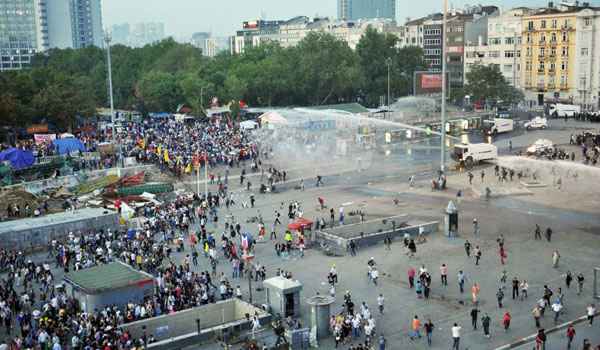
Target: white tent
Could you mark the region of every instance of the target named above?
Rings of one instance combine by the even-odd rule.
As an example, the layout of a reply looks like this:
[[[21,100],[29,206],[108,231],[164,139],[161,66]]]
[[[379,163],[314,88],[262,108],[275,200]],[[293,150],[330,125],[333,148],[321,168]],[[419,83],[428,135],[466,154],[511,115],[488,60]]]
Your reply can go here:
[[[246,121],[240,122],[240,128],[245,130],[249,130],[258,128],[258,123],[254,121],[250,120],[248,120]]]
[[[288,120],[278,113],[278,112],[272,111],[265,113],[258,117],[263,125],[268,124],[273,124],[286,125],[288,124]]]

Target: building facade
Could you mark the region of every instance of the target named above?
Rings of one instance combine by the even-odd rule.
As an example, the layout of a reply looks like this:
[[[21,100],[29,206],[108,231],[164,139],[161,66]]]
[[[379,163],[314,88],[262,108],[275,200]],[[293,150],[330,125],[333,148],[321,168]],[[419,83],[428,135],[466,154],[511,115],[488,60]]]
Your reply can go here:
[[[278,41],[279,26],[286,21],[277,20],[273,21],[261,20],[255,20],[253,21],[249,21],[243,22],[242,29],[237,31],[235,36],[230,38],[230,48],[232,54],[242,54],[247,47],[259,46],[262,43],[270,41]]]
[[[423,22],[423,42],[422,46],[424,54],[424,59],[429,71],[434,72],[442,72],[442,47],[443,41],[442,14],[436,14],[431,16]]]
[[[48,31],[46,19],[46,3],[42,0],[30,1],[32,0],[5,0],[0,3],[0,71],[20,69],[29,65],[33,56],[38,52],[42,52],[48,48]]]
[[[521,61],[522,17],[530,14],[533,10],[526,8],[515,8],[496,15],[492,15],[487,18],[487,28],[486,32],[476,36],[467,34],[468,39],[465,45],[465,52],[464,56],[465,64],[465,79],[472,65],[476,64],[485,65],[497,65],[505,78],[510,84],[517,88],[522,89],[521,76]]]
[[[91,46],[103,47],[103,30],[102,19],[101,0],[70,0],[71,19],[71,30],[73,38],[73,48],[81,48]],[[54,1],[50,1],[49,4],[54,3]],[[58,3],[63,0],[57,0]]]
[[[130,46],[135,47],[140,47],[160,41],[165,38],[165,28],[164,23],[158,22],[144,22],[140,23],[133,24],[130,36]]]
[[[30,65],[32,57],[37,53],[43,52],[51,48],[79,48],[93,45],[101,47],[103,38],[100,0],[1,0],[0,5],[0,71],[21,69]]]
[[[597,48],[600,39],[598,26],[600,13],[600,8],[590,7],[587,3],[583,6],[563,4],[558,6],[542,9],[531,15],[522,18],[522,40],[523,44],[521,62],[522,68],[522,79],[526,100],[530,106],[539,106],[552,102],[574,103],[589,109],[597,109],[599,101],[599,84],[598,69],[600,56]]]
[[[191,44],[196,47],[202,50],[203,55],[207,56],[207,40],[211,38],[211,33],[207,32],[197,32],[192,34],[191,40]]]
[[[340,20],[349,21],[362,19],[385,18],[395,20],[396,18],[396,0],[338,0],[338,19]]]

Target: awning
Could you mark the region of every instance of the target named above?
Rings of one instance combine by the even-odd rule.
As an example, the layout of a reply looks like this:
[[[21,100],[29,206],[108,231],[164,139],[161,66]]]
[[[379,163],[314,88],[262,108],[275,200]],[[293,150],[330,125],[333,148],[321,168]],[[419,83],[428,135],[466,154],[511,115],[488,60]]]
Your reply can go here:
[[[311,229],[312,225],[313,225],[313,221],[301,217],[292,222],[293,223],[288,224],[288,229],[292,230]]]

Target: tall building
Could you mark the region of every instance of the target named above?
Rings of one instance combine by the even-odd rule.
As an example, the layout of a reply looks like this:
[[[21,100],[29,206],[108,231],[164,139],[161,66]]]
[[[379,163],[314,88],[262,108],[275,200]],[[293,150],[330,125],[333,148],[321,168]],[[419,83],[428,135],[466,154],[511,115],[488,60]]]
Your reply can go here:
[[[71,24],[73,39],[73,48],[80,48],[92,46],[102,47],[103,35],[101,0],[70,0],[71,12]],[[63,0],[54,0],[58,2]]]
[[[528,16],[522,17],[522,51],[521,64],[524,68],[522,72],[522,79],[527,102],[531,105],[544,105],[545,103],[558,101],[578,104],[586,108],[598,108],[600,97],[600,78],[599,74],[600,56],[597,47],[600,40],[600,8],[591,7],[586,3],[583,7],[577,4],[569,5],[564,3],[556,7],[551,6]]]
[[[423,44],[424,59],[429,71],[436,72],[440,72],[442,69],[442,51],[443,37],[442,18],[442,14],[434,14],[422,22],[423,38]]]
[[[134,24],[130,33],[130,45],[134,47],[140,47],[145,45],[150,44],[163,40],[165,37],[165,33],[164,24],[160,22],[149,22],[145,23],[138,23]]]
[[[0,4],[0,71],[20,69],[30,64],[32,57],[38,52],[42,52],[48,48],[48,41],[46,17],[46,5],[44,1],[18,0],[3,0]]]
[[[211,33],[207,32],[197,32],[192,34],[191,40],[191,44],[196,47],[202,50],[204,56],[205,55],[206,56],[208,51],[207,44],[207,40],[211,38]]]
[[[0,0],[0,71],[7,70],[21,69],[29,65],[33,56],[37,53],[53,48],[78,48],[93,45],[102,46],[102,26],[100,0]]]
[[[129,23],[124,23],[122,24],[118,24],[114,25],[111,27],[111,31],[112,43],[115,44],[129,45],[130,31],[131,31]]]
[[[286,21],[274,20],[255,20],[253,21],[249,21],[243,22],[242,29],[237,31],[235,36],[230,38],[230,49],[232,54],[239,54],[243,53],[246,47],[258,46],[263,42],[277,40],[280,25]]]
[[[338,0],[338,19],[343,20],[356,20],[361,19],[384,18],[395,20],[396,18],[396,0]]]
[[[517,88],[522,89],[521,74],[522,34],[522,18],[534,12],[531,9],[522,7],[509,10],[494,16],[490,16],[487,20],[487,32],[476,36],[472,34],[465,44],[465,79],[473,64],[488,65],[492,64],[497,65],[505,78],[510,84]]]

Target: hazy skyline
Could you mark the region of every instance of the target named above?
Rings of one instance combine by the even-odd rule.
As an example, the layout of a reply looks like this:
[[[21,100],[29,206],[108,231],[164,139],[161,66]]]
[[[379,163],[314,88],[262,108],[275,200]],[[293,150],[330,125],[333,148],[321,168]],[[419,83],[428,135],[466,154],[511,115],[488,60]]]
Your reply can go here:
[[[207,31],[219,36],[226,36],[233,35],[236,30],[240,28],[243,21],[261,18],[268,19],[279,19],[283,20],[302,15],[312,17],[317,15],[322,16],[337,17],[337,0],[255,0],[251,1],[237,0],[169,0],[103,0],[103,22],[105,27],[110,28],[113,24],[147,22],[163,22],[165,26],[165,33],[179,38],[188,37],[195,32]],[[397,20],[402,24],[407,17],[416,18],[441,10],[442,0],[420,0],[417,5],[411,3],[407,8],[408,0],[398,0]],[[454,7],[461,8],[468,4],[472,5],[476,4],[495,5],[505,9],[517,6],[547,6],[548,0],[498,0],[482,1],[456,0],[448,2]],[[597,6],[600,5],[600,0],[587,1]]]

